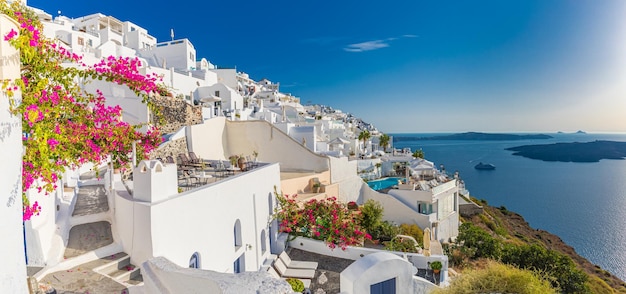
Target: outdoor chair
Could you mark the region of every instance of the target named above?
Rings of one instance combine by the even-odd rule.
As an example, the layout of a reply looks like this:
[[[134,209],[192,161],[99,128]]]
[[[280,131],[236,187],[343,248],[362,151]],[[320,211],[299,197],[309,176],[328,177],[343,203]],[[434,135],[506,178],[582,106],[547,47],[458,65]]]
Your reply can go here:
[[[287,251],[283,251],[279,256],[279,258],[288,268],[299,269],[311,269],[315,270],[318,266],[318,262],[308,261],[302,261],[292,260],[286,252]]]
[[[239,167],[233,166],[229,160],[226,160],[222,161],[222,162],[225,171],[234,175],[235,171],[239,171],[240,169]]]
[[[191,187],[195,187],[199,185],[199,181],[198,178],[196,178],[193,170],[183,170],[182,173],[182,178],[179,178],[185,180],[186,183],[186,187],[190,188]],[[195,180],[195,184],[194,182]]]
[[[315,270],[311,269],[302,269],[288,268],[279,258],[273,263],[274,267],[279,274],[285,278],[295,278],[312,279],[315,275]]]
[[[200,164],[202,163],[202,159],[201,159],[198,157],[196,155],[193,151],[189,151],[191,152],[188,152],[189,158],[191,163]]]
[[[248,170],[252,169],[257,167],[257,162],[252,160],[251,156],[246,156],[246,166]]]
[[[280,279],[282,278],[277,272],[276,271],[273,267],[268,267],[267,271],[273,278]],[[305,288],[310,288],[311,280],[312,279],[298,279],[303,282]],[[284,280],[285,279],[287,278],[283,278]]]
[[[217,177],[218,173],[219,175],[219,176],[223,177],[226,170],[224,166],[221,161],[217,160],[211,160],[210,163],[210,165],[214,167],[214,171]]]
[[[181,164],[185,166],[194,167],[194,168],[201,167],[202,165],[198,163],[192,163],[185,153],[180,153],[178,156],[180,163]]]

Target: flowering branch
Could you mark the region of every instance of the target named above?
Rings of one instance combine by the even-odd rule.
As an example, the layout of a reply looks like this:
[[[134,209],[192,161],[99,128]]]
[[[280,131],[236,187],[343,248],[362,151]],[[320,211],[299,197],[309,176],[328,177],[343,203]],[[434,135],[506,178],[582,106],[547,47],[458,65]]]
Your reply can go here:
[[[146,134],[139,131],[140,126],[134,126],[122,121],[122,109],[118,106],[107,106],[102,92],[90,93],[83,90],[80,84],[95,80],[104,80],[109,82],[127,86],[145,101],[153,111],[157,110],[151,105],[149,97],[154,92],[160,91],[159,78],[155,75],[144,75],[140,73],[141,62],[136,58],[109,57],[92,66],[82,63],[81,57],[47,39],[40,33],[43,27],[35,14],[16,1],[11,4],[1,1],[0,10],[20,24],[19,31],[12,30],[2,38],[20,51],[21,71],[21,79],[2,82],[2,89],[10,99],[14,98],[15,91],[21,91],[21,104],[11,100],[12,113],[22,117],[23,144],[25,148],[22,167],[23,201],[23,217],[26,221],[42,209],[37,202],[30,204],[25,192],[33,186],[47,194],[55,190],[59,175],[64,172],[66,167],[76,167],[88,162],[99,164],[112,155],[119,165],[129,161],[129,155],[132,150],[132,142],[139,141],[137,152],[145,157],[162,142],[159,132],[155,127],[150,127]]]

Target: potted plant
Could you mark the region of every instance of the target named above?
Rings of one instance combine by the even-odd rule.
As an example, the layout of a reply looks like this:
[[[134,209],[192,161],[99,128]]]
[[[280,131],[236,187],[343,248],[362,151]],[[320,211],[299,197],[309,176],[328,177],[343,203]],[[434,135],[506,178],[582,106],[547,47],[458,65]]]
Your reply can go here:
[[[252,153],[253,156],[255,161],[257,160],[259,154],[258,151],[254,150]]]
[[[244,171],[246,168],[246,161],[244,156],[243,155],[239,155],[237,159],[237,164],[240,169],[240,170]]]
[[[436,275],[437,274],[440,272],[440,271],[442,267],[442,263],[439,261],[435,261],[430,263],[430,267]]]
[[[319,193],[319,192],[321,185],[319,182],[315,182],[317,183],[314,183],[312,187],[313,193]]]
[[[239,156],[237,155],[231,155],[229,158],[231,165],[232,166],[236,166],[237,164],[237,160],[238,162]]]
[[[296,278],[287,278],[286,280],[291,286],[293,291],[298,293],[302,293],[305,290],[304,283],[300,280]]]

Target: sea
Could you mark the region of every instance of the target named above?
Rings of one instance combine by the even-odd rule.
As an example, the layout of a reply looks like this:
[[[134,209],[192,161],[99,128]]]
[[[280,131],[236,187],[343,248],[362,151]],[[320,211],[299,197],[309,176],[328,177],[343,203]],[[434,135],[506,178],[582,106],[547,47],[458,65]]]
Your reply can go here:
[[[548,162],[512,155],[512,151],[504,150],[510,147],[535,144],[548,144],[560,142],[589,142],[597,140],[605,140],[626,142],[626,133],[615,134],[545,133],[555,138],[547,139],[500,141],[483,141],[417,140],[417,138],[450,134],[404,134],[391,134],[389,136],[409,138],[401,141],[392,142],[395,148],[409,148],[413,151],[423,149],[426,159],[435,163],[437,167],[443,166],[447,173],[452,174],[457,171],[473,197],[487,200],[489,205],[497,207],[503,206],[522,215],[533,228],[546,230],[560,237],[564,242],[573,247],[577,253],[626,282],[626,160],[603,160],[593,163]],[[496,165],[496,170],[478,170],[473,167],[480,162]]]

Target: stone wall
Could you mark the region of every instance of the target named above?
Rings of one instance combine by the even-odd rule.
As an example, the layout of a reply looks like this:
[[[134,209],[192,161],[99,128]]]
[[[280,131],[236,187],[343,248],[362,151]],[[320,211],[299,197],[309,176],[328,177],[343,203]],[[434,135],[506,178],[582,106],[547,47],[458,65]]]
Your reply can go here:
[[[185,126],[202,123],[202,110],[201,106],[194,106],[178,98],[157,96],[153,98],[154,104],[160,109],[161,115],[164,120],[163,124],[160,127],[161,133],[165,134],[175,132],[183,126]]]
[[[478,205],[473,202],[468,202],[470,203],[460,203],[459,206],[459,212],[462,217],[471,217],[471,216],[483,213],[483,207]]]
[[[187,143],[186,138],[181,138],[165,143],[156,150],[151,158],[162,158],[164,161],[166,158],[166,156],[172,156],[176,162],[178,154],[183,153],[188,153]]]

